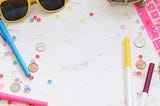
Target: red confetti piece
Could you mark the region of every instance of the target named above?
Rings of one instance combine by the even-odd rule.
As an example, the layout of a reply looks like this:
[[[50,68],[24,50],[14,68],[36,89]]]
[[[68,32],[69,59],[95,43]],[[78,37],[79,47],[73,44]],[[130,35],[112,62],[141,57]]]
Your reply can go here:
[[[141,72],[139,70],[137,73],[138,76],[141,76]]]
[[[37,54],[35,57],[37,59],[41,58],[39,57],[41,56]]]
[[[90,11],[89,16],[93,16],[94,14],[95,13],[91,12]]]
[[[37,18],[37,22],[40,22],[41,20],[41,18]]]
[[[12,100],[8,100],[8,104],[12,104]]]
[[[0,74],[0,78],[3,78],[5,76],[2,74]]]
[[[36,20],[37,18],[37,16],[33,16],[33,19]]]
[[[32,80],[35,78],[32,76],[30,76],[29,79]]]
[[[138,58],[141,59],[143,58],[143,55],[139,55]]]

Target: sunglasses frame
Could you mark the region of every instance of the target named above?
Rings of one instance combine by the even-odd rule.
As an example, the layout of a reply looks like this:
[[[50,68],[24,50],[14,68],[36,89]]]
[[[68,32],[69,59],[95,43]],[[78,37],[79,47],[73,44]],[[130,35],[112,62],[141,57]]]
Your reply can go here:
[[[5,20],[3,21],[10,22],[17,22],[21,21],[27,17],[30,11],[30,8],[31,4],[37,3],[41,10],[45,12],[51,13],[52,12],[57,12],[63,9],[68,1],[69,0],[64,0],[64,5],[60,8],[56,10],[48,10],[43,7],[40,3],[39,0],[27,0],[28,4],[28,6],[27,13],[21,18],[17,20],[11,21],[6,19],[3,14],[1,8],[0,9],[0,16]],[[6,0],[0,0],[0,6],[2,2],[3,4],[4,1],[8,1]]]

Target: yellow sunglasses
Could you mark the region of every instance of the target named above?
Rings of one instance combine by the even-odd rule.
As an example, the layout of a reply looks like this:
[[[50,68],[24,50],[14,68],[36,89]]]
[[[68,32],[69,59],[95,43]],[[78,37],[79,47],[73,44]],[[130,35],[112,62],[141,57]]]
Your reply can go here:
[[[63,9],[66,4],[68,0],[0,0],[0,14],[5,21],[10,22],[17,22],[22,20],[27,17],[28,13],[29,15],[30,6],[31,4],[36,3],[37,3],[40,8],[45,12],[57,12]]]

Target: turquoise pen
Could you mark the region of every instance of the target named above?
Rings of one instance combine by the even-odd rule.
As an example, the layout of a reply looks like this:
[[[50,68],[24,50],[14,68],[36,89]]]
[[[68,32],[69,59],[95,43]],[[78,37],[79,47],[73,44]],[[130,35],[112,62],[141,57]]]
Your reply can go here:
[[[0,23],[1,37],[5,40],[12,50],[12,51],[16,57],[18,61],[26,76],[29,77],[31,76],[30,72],[27,67],[25,63],[18,50],[16,47],[16,45],[15,45],[13,40],[8,31],[2,19],[0,17]]]

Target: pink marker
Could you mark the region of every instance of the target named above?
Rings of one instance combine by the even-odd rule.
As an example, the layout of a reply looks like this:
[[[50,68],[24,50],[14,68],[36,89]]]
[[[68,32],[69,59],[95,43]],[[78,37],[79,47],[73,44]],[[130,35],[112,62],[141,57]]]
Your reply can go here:
[[[147,97],[149,89],[152,76],[154,67],[154,63],[150,63],[149,66],[146,78],[145,83],[143,90],[143,92],[141,96],[140,104],[137,106],[146,106],[146,103],[145,105]]]
[[[30,104],[36,106],[48,106],[48,103],[43,101],[36,100],[28,98],[18,96],[12,95],[5,93],[0,92],[0,99],[9,100],[22,103]]]

